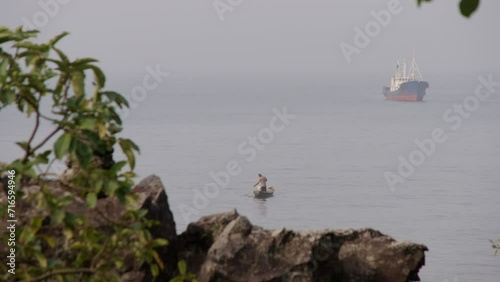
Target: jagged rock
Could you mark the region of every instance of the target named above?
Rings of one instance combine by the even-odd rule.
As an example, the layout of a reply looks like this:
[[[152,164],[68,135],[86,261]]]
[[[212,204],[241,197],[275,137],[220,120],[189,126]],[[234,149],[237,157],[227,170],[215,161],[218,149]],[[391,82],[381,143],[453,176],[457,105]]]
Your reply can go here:
[[[169,205],[168,198],[160,178],[155,175],[150,175],[144,179],[134,187],[134,191],[139,195],[138,208],[149,210],[146,217],[159,222],[159,224],[150,228],[153,238],[161,238],[169,240],[169,245],[158,249],[158,252],[160,256],[165,263],[165,268],[157,279],[158,281],[167,280],[176,270],[177,260],[176,255],[177,251],[176,247],[177,243],[176,242],[177,236],[175,222]],[[145,270],[145,276],[144,281],[151,281],[152,278],[147,268]]]
[[[199,281],[290,281],[387,282],[419,281],[418,272],[425,261],[426,246],[407,242],[397,242],[392,238],[372,229],[349,230],[328,230],[313,232],[296,232],[284,229],[268,230],[251,225],[247,218],[234,211],[201,218],[198,222],[190,224],[185,232],[179,236],[179,258],[187,261],[189,270],[197,275]]]

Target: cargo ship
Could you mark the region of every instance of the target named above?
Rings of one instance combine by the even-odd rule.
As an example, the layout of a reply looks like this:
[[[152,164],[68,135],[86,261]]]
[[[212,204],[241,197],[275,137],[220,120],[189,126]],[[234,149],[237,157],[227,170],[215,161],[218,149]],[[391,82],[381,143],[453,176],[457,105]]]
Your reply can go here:
[[[412,63],[407,73],[406,62],[405,60],[401,66],[399,60],[397,62],[396,71],[394,75],[391,79],[390,86],[383,86],[383,93],[387,100],[402,101],[422,101],[426,93],[426,90],[429,86],[428,82],[422,80],[422,77],[415,59],[415,55],[413,55]]]

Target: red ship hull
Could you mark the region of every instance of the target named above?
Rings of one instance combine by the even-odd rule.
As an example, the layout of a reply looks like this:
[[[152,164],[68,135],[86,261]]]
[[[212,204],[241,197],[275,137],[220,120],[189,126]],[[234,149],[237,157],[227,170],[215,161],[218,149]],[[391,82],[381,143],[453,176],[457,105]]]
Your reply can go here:
[[[388,100],[397,101],[419,101],[417,95],[395,95],[393,96],[386,96],[387,101]]]

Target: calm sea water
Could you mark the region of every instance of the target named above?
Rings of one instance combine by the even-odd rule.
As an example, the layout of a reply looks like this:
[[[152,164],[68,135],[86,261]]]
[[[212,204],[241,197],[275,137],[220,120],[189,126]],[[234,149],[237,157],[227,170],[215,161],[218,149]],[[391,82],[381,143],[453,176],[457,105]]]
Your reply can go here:
[[[380,92],[384,79],[269,79],[194,79],[171,77],[136,106],[125,120],[126,128],[124,134],[136,140],[142,152],[138,160],[138,172],[142,178],[152,173],[159,175],[165,184],[179,234],[188,226],[180,207],[191,206],[198,213],[188,217],[192,222],[201,216],[233,209],[248,217],[252,223],[268,228],[286,227],[292,229],[353,228],[372,227],[398,239],[424,243],[430,248],[420,276],[426,282],[499,281],[500,256],[494,257],[488,239],[500,238],[499,212],[500,208],[500,88],[455,130],[443,118],[444,113],[473,93],[479,82],[476,74],[458,79],[428,78],[431,86],[424,103],[386,102]],[[435,128],[443,129],[447,137],[411,176],[391,190],[384,176],[385,171],[397,172],[399,155],[406,159],[417,147],[413,141],[429,138]],[[248,161],[249,153],[239,154],[238,146],[248,149],[250,145],[239,145],[269,126],[275,114],[272,109],[281,110],[297,116],[256,153],[254,160]],[[209,172],[225,171],[228,162],[238,162],[242,172],[231,177],[228,185],[201,210],[193,206],[196,190],[202,191],[206,185],[213,182]],[[27,132],[14,128],[13,122],[27,129],[27,121],[13,119],[10,110],[0,113],[1,160],[9,161],[19,153],[12,143],[26,138]],[[250,195],[258,173],[266,174],[270,186],[276,187],[275,197],[267,200],[253,199]],[[126,94],[140,78],[118,85]]]

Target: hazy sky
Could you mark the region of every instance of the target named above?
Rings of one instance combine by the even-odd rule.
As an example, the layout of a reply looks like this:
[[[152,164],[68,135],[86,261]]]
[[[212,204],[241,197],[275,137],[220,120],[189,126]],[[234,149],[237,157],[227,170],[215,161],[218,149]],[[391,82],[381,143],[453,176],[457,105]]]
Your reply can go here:
[[[367,75],[391,72],[397,58],[410,58],[414,48],[423,74],[460,73],[477,73],[500,69],[500,43],[498,14],[500,10],[500,0],[483,0],[479,9],[470,20],[459,15],[458,0],[435,1],[420,8],[416,7],[416,0],[402,0],[398,1],[348,0],[335,1],[327,0],[308,1],[288,0],[218,0],[222,9],[224,4],[233,10],[223,13],[223,22],[216,11],[213,1],[142,1],[48,0],[32,1],[2,0],[0,7],[0,24],[14,27],[23,24],[26,19],[42,31],[42,38],[49,38],[63,31],[69,31],[72,35],[61,42],[61,47],[74,58],[83,56],[99,58],[106,72],[135,73],[143,72],[146,66],[160,64],[162,69],[178,75],[209,76],[312,76]],[[399,13],[391,15],[389,23],[374,36],[367,45],[351,56],[351,63],[347,62],[340,48],[342,42],[354,46],[355,26],[364,31],[366,25],[375,19],[370,11],[386,10],[390,2],[400,3]],[[48,12],[44,11],[42,3],[50,3]]]

